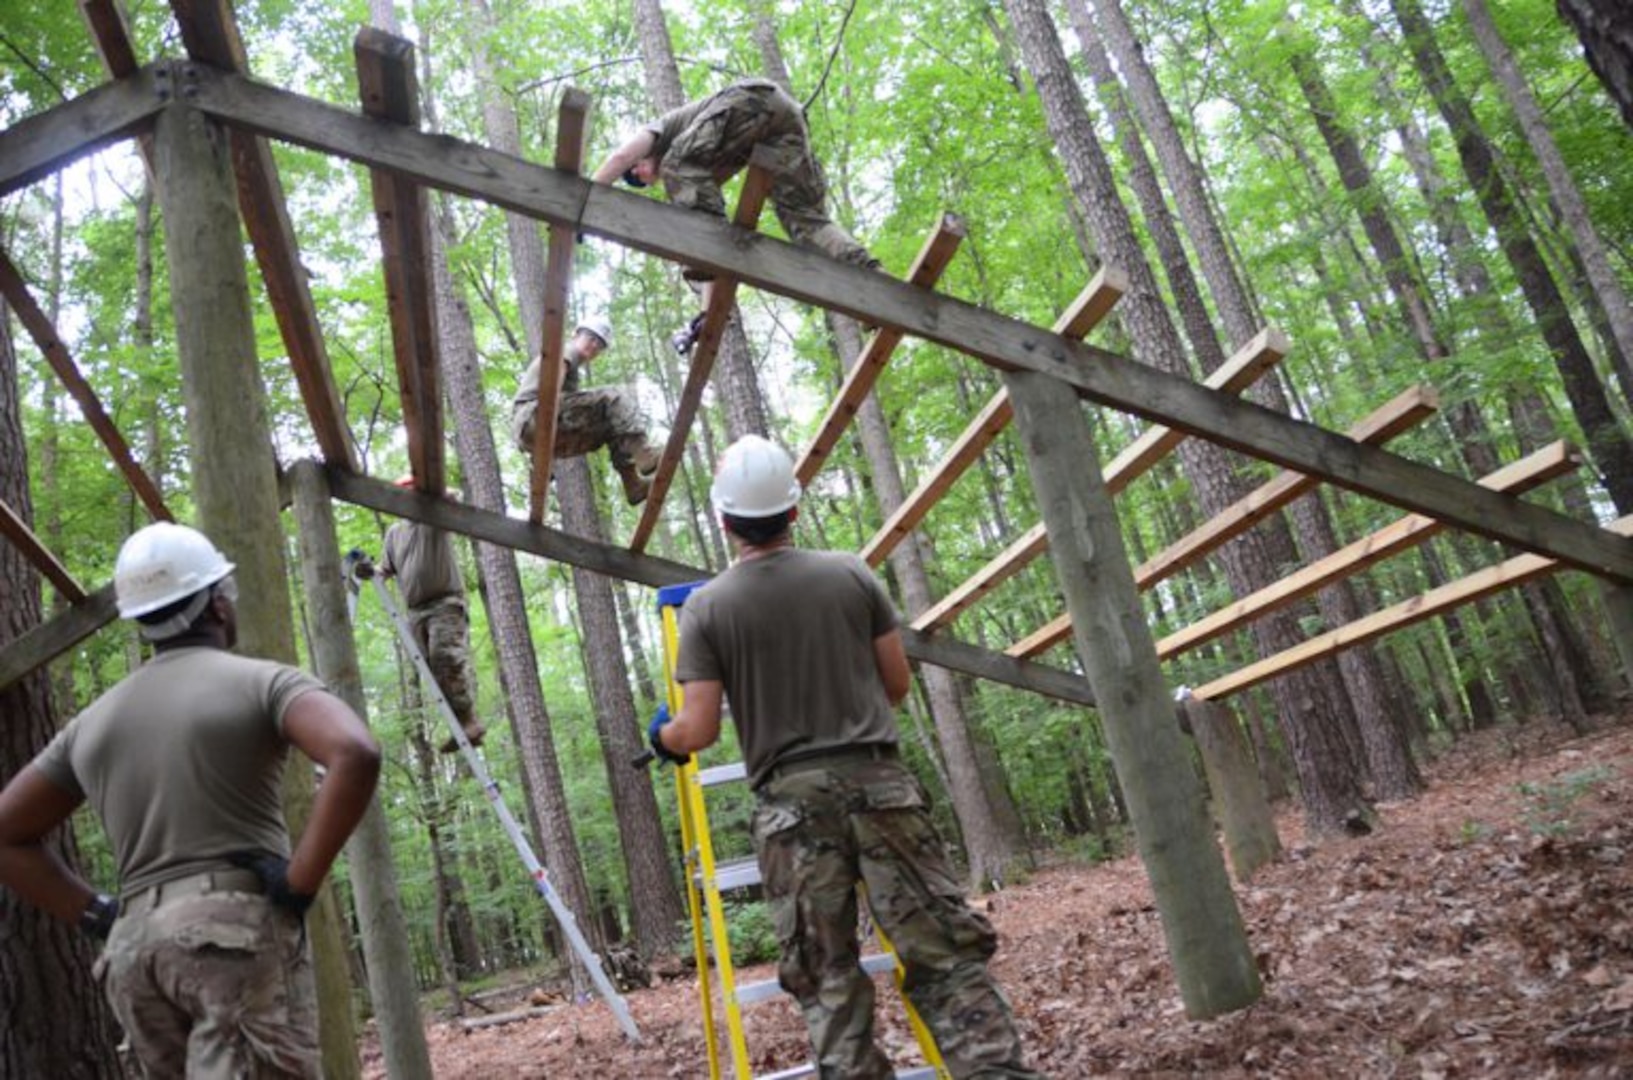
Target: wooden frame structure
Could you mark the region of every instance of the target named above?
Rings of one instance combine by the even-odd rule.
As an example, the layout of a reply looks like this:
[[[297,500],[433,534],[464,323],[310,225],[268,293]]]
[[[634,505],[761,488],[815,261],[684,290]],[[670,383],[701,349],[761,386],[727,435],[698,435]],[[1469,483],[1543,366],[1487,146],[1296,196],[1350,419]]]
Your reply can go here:
[[[580,94],[564,101],[553,169],[472,143],[419,131],[411,50],[396,38],[366,29],[355,44],[363,106],[357,113],[248,78],[242,43],[225,0],[175,5],[190,59],[139,65],[113,0],[81,0],[112,82],[0,132],[0,195],[18,190],[87,153],[144,133],[165,108],[195,108],[230,131],[242,213],[335,497],[632,581],[661,584],[698,577],[698,570],[644,554],[674,477],[740,282],[836,311],[878,327],[798,463],[802,481],[817,474],[905,334],[954,349],[998,370],[1048,374],[1087,401],[1120,409],[1155,425],[1107,467],[1107,486],[1119,490],[1185,437],[1200,437],[1283,467],[1285,472],[1139,569],[1147,586],[1179,570],[1322,482],[1400,507],[1413,515],[1207,621],[1211,637],[1449,527],[1466,530],[1529,553],[1418,599],[1435,610],[1561,567],[1579,568],[1621,585],[1633,583],[1633,548],[1625,521],[1607,529],[1573,520],[1514,496],[1576,464],[1562,444],[1473,484],[1375,446],[1429,414],[1434,396],[1425,390],[1402,396],[1343,436],[1234,398],[1289,350],[1281,334],[1269,329],[1200,385],[1080,342],[1128,287],[1114,268],[1103,269],[1049,332],[930,291],[963,235],[951,215],[940,222],[903,283],[754,232],[770,183],[764,168],[752,167],[734,218],[725,223],[585,180],[580,173],[589,102]],[[628,550],[568,535],[541,524],[555,413],[543,392],[559,367],[574,238],[585,233],[715,273],[716,282],[668,444]],[[526,524],[440,499],[445,467],[424,189],[475,198],[547,223],[551,227],[539,427]],[[418,495],[360,475],[271,151],[271,138],[347,159],[370,169],[386,274],[397,371]],[[914,658],[1084,705],[1094,702],[1084,678],[1030,660],[1070,631],[1059,619],[1001,653],[955,641],[942,630],[958,614],[1047,548],[1041,525],[915,622],[905,636]],[[68,610],[0,651],[0,686],[50,660],[112,618],[111,588],[87,592],[8,510],[0,529],[71,602]],[[153,517],[169,513],[28,293],[16,268],[0,252],[0,286]],[[862,551],[875,565],[912,531],[1011,420],[1007,392],[998,393]],[[1298,653],[1314,657],[1404,624],[1376,614],[1346,637],[1341,627]],[[1285,656],[1261,661],[1258,681],[1300,662]],[[1167,642],[1164,656],[1195,642]]]

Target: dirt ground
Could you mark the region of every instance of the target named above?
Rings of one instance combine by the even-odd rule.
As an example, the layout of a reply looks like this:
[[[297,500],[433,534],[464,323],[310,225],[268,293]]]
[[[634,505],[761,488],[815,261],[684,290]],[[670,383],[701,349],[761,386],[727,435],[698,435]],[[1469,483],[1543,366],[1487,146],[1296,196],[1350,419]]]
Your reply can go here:
[[[1549,723],[1490,732],[1465,741],[1430,767],[1430,792],[1414,801],[1380,806],[1381,827],[1370,836],[1310,846],[1291,810],[1278,819],[1287,855],[1237,892],[1266,987],[1263,1000],[1246,1010],[1204,1023],[1186,1020],[1168,965],[1157,914],[1139,860],[1042,869],[1027,883],[981,899],[1003,937],[993,968],[1012,999],[1033,1064],[1051,1077],[1140,1076],[1453,1078],[1458,1077],[1633,1077],[1633,715],[1585,739]],[[708,1075],[695,981],[684,978],[627,997],[644,1043],[629,1045],[601,1003],[566,1006],[530,1020],[471,1032],[450,1020],[434,1020],[428,1029],[436,1075],[451,1078],[688,1078]],[[807,1060],[802,1025],[786,1000],[748,1009],[748,1041],[757,1075]],[[912,1061],[913,1044],[892,994],[880,993],[881,1042],[903,1065]],[[364,1059],[369,1077],[386,1075],[371,1034]]]

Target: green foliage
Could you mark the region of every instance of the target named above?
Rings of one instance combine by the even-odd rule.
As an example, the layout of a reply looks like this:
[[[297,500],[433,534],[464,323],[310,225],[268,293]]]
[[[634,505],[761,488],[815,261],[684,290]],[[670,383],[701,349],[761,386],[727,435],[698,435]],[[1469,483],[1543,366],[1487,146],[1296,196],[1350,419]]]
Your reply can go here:
[[[1545,783],[1527,782],[1516,785],[1516,789],[1525,800],[1523,816],[1528,828],[1535,834],[1542,836],[1559,836],[1570,832],[1575,827],[1572,815],[1574,805],[1613,778],[1613,772],[1602,766],[1594,766],[1563,775],[1554,781]]]
[[[768,903],[760,900],[748,901],[728,900],[724,906],[733,963],[739,966],[775,961],[779,955],[779,943]]]

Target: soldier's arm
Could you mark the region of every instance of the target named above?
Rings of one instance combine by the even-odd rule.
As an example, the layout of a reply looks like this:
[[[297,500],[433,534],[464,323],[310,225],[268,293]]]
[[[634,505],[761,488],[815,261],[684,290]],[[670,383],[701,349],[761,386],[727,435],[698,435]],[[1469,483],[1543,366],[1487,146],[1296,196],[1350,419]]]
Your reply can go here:
[[[60,787],[32,764],[22,769],[0,793],[0,884],[13,889],[22,899],[67,922],[78,921],[95,895],[91,887],[68,868],[54,849],[47,846],[44,838],[68,819],[84,799]]]
[[[723,696],[723,682],[711,680],[685,682],[683,705],[677,717],[662,728],[662,741],[667,748],[678,754],[696,753],[712,745],[719,739]]]
[[[656,136],[650,129],[642,129],[612,153],[593,175],[592,179],[598,183],[609,184],[618,180],[626,171],[651,154],[656,144]]]
[[[381,758],[378,743],[354,711],[340,699],[325,691],[312,690],[294,699],[284,711],[283,728],[286,738],[327,772],[313,802],[311,815],[290,859],[287,872],[288,886],[297,893],[315,894],[336,857],[367,808],[378,778]]]
[[[873,642],[876,664],[888,698],[893,706],[898,705],[905,699],[911,687],[912,674],[899,629],[892,630],[875,638]]]

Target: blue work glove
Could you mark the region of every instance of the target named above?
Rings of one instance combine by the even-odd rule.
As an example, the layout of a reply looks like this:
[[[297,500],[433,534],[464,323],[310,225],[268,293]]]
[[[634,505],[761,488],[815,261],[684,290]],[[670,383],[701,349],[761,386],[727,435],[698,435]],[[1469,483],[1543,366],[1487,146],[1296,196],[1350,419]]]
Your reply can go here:
[[[660,737],[660,730],[672,720],[666,703],[659,706],[648,727],[648,743],[658,759],[679,766],[690,762],[690,755],[677,754],[666,747]]]
[[[120,906],[117,898],[98,893],[87,905],[80,917],[78,925],[81,931],[96,940],[103,941],[107,939],[114,923],[118,918]]]
[[[290,887],[287,877],[289,859],[259,851],[240,851],[227,856],[228,861],[237,867],[251,871],[260,879],[265,895],[271,903],[303,920],[307,911],[315,901],[315,895],[297,892]]]

